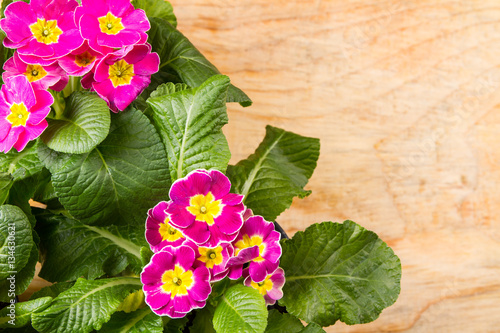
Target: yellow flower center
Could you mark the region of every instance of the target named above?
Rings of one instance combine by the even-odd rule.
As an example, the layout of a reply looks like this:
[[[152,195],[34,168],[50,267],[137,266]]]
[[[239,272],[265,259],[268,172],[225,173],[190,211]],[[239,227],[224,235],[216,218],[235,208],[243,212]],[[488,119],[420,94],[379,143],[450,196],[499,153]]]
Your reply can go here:
[[[27,121],[29,117],[29,112],[28,112],[26,107],[22,101],[19,105],[14,103],[10,108],[11,112],[6,118],[6,120],[10,122],[12,125],[12,127],[23,126],[25,126]]]
[[[257,283],[252,281],[251,284],[252,287],[257,290],[264,296],[266,295],[268,291],[272,290],[273,286],[273,282],[270,279],[271,275],[268,275],[265,280],[259,283]]]
[[[223,262],[223,258],[222,253],[223,249],[222,246],[219,246],[213,249],[203,247],[199,247],[198,250],[200,254],[200,257],[196,259],[199,260],[205,263],[207,268],[212,268],[217,265],[219,265]]]
[[[235,248],[236,246],[235,255],[236,255],[243,249],[255,246],[259,246],[259,257],[252,259],[257,262],[263,261],[262,255],[265,249],[265,244],[262,243],[263,241],[262,237],[255,235],[250,238],[249,236],[245,234],[242,239],[237,242],[236,241]]]
[[[37,18],[37,22],[30,25],[30,29],[33,35],[37,41],[48,45],[53,43],[57,43],[59,36],[63,33],[61,29],[57,26],[57,20],[51,20],[47,21],[44,19]]]
[[[159,231],[163,241],[168,240],[166,241],[172,242],[176,241],[179,239],[184,238],[184,237],[180,231],[171,226],[169,222],[169,217],[165,218],[164,222],[160,224]]]
[[[109,12],[108,12],[106,16],[99,17],[98,19],[101,31],[102,32],[109,35],[115,35],[119,33],[120,31],[124,29],[124,27],[121,22],[121,18],[118,18]]]
[[[130,84],[131,81],[134,76],[134,64],[128,64],[124,59],[118,61],[109,67],[109,78],[112,82],[112,83],[115,88],[119,86],[126,85]]]
[[[85,52],[75,57],[75,63],[80,67],[85,67],[93,62],[96,58],[96,57],[92,55],[87,51],[85,51]]]
[[[176,264],[173,270],[168,270],[164,272],[161,279],[163,284],[162,289],[166,292],[171,294],[171,299],[175,298],[178,295],[186,295],[188,289],[194,284],[193,275],[192,271],[186,271],[181,267]]]
[[[30,82],[33,82],[41,79],[47,75],[47,73],[43,68],[42,66],[38,65],[28,65],[24,74]]]
[[[187,209],[191,214],[195,215],[197,221],[201,221],[205,222],[210,226],[214,224],[214,218],[218,217],[222,211],[222,207],[221,200],[214,200],[213,196],[210,191],[206,196],[201,194],[193,196],[190,200],[190,205]]]

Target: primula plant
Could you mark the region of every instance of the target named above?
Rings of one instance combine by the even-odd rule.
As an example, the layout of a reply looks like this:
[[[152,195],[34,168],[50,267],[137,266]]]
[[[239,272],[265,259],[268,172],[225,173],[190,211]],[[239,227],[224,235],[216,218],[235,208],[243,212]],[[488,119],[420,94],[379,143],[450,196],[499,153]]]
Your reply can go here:
[[[225,103],[236,102],[247,108],[252,101],[201,54],[178,29],[171,5],[161,0],[41,0],[21,1],[3,0],[0,26],[3,31],[0,59],[3,65],[0,99],[0,267],[0,328],[19,332],[267,332],[319,332],[339,320],[350,325],[376,320],[382,310],[395,302],[400,292],[401,264],[394,252],[374,233],[353,222],[313,224],[289,239],[274,219],[290,206],[294,197],[303,198],[311,193],[304,189],[315,168],[319,154],[319,141],[270,126],[254,154],[234,165],[228,165],[231,156],[222,128],[228,121]],[[27,296],[23,295],[33,279],[37,262],[42,263],[39,276],[53,284]]]

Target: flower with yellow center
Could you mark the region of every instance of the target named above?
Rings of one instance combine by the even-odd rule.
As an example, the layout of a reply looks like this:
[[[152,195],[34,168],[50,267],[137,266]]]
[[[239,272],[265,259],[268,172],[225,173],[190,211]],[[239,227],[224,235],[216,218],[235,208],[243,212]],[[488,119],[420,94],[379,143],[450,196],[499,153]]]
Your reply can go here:
[[[210,226],[214,224],[214,219],[220,215],[222,211],[222,207],[221,200],[215,200],[211,192],[206,195],[199,194],[191,197],[190,202],[190,206],[186,208],[191,214],[195,215],[195,220],[205,222]]]
[[[79,66],[80,67],[85,67],[95,61],[96,57],[92,55],[87,51],[86,51],[83,53],[75,56],[75,64]]]
[[[178,240],[184,237],[180,231],[171,226],[169,222],[169,218],[168,217],[160,224],[159,228],[159,232],[162,238],[162,241],[166,241],[173,242]]]
[[[121,22],[121,18],[117,17],[110,13],[112,12],[108,12],[106,16],[103,16],[98,18],[99,24],[101,31],[102,32],[109,35],[115,35],[119,33],[120,31],[124,29],[124,27],[122,23]]]
[[[251,286],[255,289],[259,291],[259,293],[263,295],[264,297],[267,293],[267,292],[273,289],[273,283],[270,278],[271,278],[271,275],[268,275],[264,281],[257,283],[252,281],[251,284]]]
[[[38,65],[28,65],[24,74],[27,78],[28,78],[29,82],[33,82],[37,81],[41,79],[47,75],[47,73],[42,66]]]
[[[125,60],[121,59],[109,67],[109,78],[112,82],[112,83],[115,88],[119,86],[126,85],[130,84],[132,79],[134,76],[134,64],[128,64]]]
[[[212,248],[199,247],[198,250],[200,255],[201,256],[196,259],[205,263],[207,268],[211,269],[215,266],[219,265],[223,262],[223,258],[222,253],[223,249],[221,245],[217,247],[212,249]]]
[[[10,122],[12,125],[12,127],[22,126],[26,126],[26,123],[29,117],[29,113],[24,103],[22,102],[18,104],[14,103],[10,108],[11,112],[6,118],[6,120]]]
[[[257,235],[250,237],[246,234],[244,234],[242,239],[236,242],[235,245],[236,249],[235,250],[235,255],[238,255],[239,251],[244,250],[242,249],[249,248],[255,246],[259,246],[259,256],[253,260],[257,262],[263,261],[262,255],[265,249],[265,244],[263,244],[263,238]]]
[[[52,20],[46,21],[45,19],[37,18],[37,22],[30,25],[29,27],[33,35],[39,43],[43,43],[48,45],[50,44],[57,43],[60,35],[64,32],[57,26],[57,20]]]
[[[194,280],[192,271],[186,271],[181,267],[176,264],[173,270],[168,270],[164,272],[161,278],[162,284],[163,282],[162,288],[164,291],[171,294],[171,299],[175,298],[178,295],[187,295],[187,291],[193,284]]]

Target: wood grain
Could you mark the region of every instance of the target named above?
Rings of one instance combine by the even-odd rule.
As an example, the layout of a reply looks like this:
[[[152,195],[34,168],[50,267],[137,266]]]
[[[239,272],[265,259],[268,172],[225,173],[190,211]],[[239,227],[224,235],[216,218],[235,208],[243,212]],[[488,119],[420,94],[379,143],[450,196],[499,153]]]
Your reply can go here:
[[[402,292],[399,300],[371,324],[350,327],[340,323],[328,328],[327,332],[498,332],[500,323],[500,194],[500,8],[497,1],[488,0],[438,1],[242,0],[238,1],[190,0],[174,0],[173,4],[179,21],[179,29],[225,74],[254,100],[254,106],[244,109],[234,104],[229,107],[230,122],[225,129],[233,156],[233,164],[253,152],[265,133],[264,125],[269,124],[321,139],[321,154],[318,167],[308,186],[314,193],[304,200],[297,200],[278,220],[291,234],[315,222],[351,219],[378,233],[400,256],[403,266]]]

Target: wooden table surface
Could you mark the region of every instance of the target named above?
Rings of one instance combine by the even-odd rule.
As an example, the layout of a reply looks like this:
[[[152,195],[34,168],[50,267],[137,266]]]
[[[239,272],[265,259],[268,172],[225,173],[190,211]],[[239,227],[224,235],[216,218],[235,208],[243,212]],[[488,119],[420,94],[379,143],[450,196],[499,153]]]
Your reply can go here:
[[[402,292],[397,302],[371,324],[350,327],[339,323],[329,328],[327,332],[500,332],[500,104],[500,5],[494,0],[431,1],[263,0],[173,0],[173,5],[179,21],[179,28],[216,66],[253,99],[254,105],[246,109],[234,104],[229,106],[229,124],[225,127],[234,163],[252,153],[264,135],[266,123],[321,140],[321,154],[317,168],[307,188],[314,192],[307,199],[294,201],[292,208],[281,215],[277,220],[291,234],[315,222],[353,220],[375,232],[392,247],[401,259],[403,267]]]

